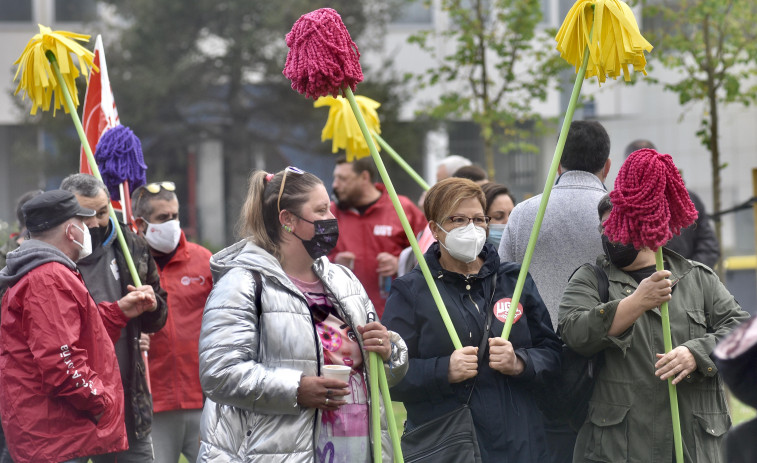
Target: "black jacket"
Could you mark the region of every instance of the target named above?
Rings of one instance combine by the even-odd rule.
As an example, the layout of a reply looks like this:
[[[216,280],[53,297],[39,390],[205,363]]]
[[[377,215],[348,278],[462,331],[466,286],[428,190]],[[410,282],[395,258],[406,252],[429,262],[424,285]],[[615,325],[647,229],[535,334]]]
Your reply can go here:
[[[525,312],[513,325],[510,338],[516,353],[525,363],[525,371],[517,377],[506,376],[488,367],[488,354],[483,360],[470,401],[483,461],[538,462],[546,459],[542,416],[532,395],[533,385],[543,382],[545,376],[560,369],[559,355],[561,344],[553,330],[548,312],[530,276],[526,280],[521,300]],[[447,379],[450,357],[454,348],[420,269],[416,267],[413,271],[393,282],[382,321],[388,328],[400,334],[407,344],[411,367],[403,380],[392,389],[392,398],[403,402],[407,410],[407,429],[412,428],[452,410],[465,403],[474,384],[474,379],[451,385]],[[485,262],[478,274],[468,277],[442,269],[439,260],[439,244],[434,242],[425,257],[462,344],[476,346],[480,344],[485,318],[485,310],[497,310],[488,306],[494,275],[498,278],[494,301],[512,297],[520,268],[516,263],[500,263],[496,249],[487,243],[480,255]],[[489,336],[501,336],[504,324],[495,316]]]
[[[680,235],[674,235],[671,239],[664,247],[669,249],[688,259],[696,261],[704,264],[711,268],[715,266],[720,256],[720,248],[713,228],[703,202],[698,196],[689,190],[687,190],[694,205],[698,213],[698,216],[694,224],[682,230]]]
[[[128,378],[122,378],[124,388],[127,430],[139,439],[144,437],[150,433],[152,421],[152,398],[147,385],[146,370],[143,356],[139,350],[139,340],[141,332],[152,333],[159,331],[166,324],[167,314],[166,293],[161,287],[157,267],[151,255],[149,246],[143,238],[127,230],[122,226],[122,230],[141,283],[152,286],[157,300],[157,309],[152,312],[146,312],[128,322],[126,328],[129,350]],[[122,295],[128,294],[127,285],[134,285],[114,229],[110,227],[110,235],[105,238],[105,242],[113,246],[120,277]]]

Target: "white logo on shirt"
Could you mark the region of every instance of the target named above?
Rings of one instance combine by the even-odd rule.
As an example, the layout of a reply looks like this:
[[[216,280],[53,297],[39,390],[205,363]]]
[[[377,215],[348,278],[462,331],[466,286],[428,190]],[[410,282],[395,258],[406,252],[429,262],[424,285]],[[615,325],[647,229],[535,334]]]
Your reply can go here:
[[[392,236],[392,228],[394,228],[390,225],[376,225],[374,226],[374,230],[373,232],[374,236]]]
[[[200,285],[204,285],[205,281],[205,280],[204,276],[200,275],[196,277],[192,277],[184,275],[181,279],[181,283],[185,286],[189,286],[192,282],[196,282]]]
[[[110,263],[109,267],[110,267],[111,271],[113,274],[115,280],[118,281],[120,280],[120,274],[117,263],[115,257]]]

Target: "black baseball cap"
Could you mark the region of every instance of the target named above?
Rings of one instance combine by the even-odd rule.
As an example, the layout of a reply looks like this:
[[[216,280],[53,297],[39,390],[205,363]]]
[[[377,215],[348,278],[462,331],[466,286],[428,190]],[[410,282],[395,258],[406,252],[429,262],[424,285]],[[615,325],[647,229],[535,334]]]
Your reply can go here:
[[[94,210],[81,207],[74,194],[68,191],[59,189],[47,191],[41,194],[28,201],[23,205],[22,210],[26,219],[26,227],[31,233],[44,231],[52,228],[75,216],[88,217],[94,216],[96,212]]]

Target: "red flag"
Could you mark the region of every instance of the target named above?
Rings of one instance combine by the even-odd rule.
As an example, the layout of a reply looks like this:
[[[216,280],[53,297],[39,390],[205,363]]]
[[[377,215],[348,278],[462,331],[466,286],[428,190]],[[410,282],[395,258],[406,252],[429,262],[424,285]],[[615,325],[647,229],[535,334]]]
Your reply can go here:
[[[108,75],[101,36],[97,35],[94,54],[94,62],[100,72],[92,71],[89,78],[82,115],[82,123],[91,149],[94,154],[99,138],[104,131],[119,124],[119,118]],[[81,147],[80,172],[93,174],[89,166],[83,146]]]

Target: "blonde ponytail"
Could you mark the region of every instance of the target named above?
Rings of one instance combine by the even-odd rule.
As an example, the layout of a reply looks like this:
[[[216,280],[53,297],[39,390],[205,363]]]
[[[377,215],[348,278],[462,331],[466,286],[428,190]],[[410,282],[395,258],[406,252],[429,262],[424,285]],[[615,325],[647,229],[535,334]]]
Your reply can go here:
[[[319,178],[312,174],[305,172],[298,174],[290,174],[286,181],[283,191],[280,190],[285,171],[283,170],[274,175],[263,171],[254,171],[250,177],[247,196],[243,205],[237,225],[237,233],[240,238],[247,238],[274,256],[279,257],[279,242],[281,238],[281,225],[279,219],[279,209],[287,210],[300,215],[302,207],[315,187],[323,184]]]

